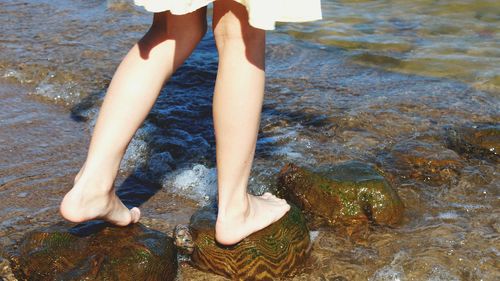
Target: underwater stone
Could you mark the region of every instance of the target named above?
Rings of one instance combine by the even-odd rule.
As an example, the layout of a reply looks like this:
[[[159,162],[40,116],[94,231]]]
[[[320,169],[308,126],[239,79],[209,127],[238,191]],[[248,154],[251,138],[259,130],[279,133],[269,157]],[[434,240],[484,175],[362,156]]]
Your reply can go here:
[[[474,124],[470,124],[455,128],[446,128],[446,142],[448,147],[467,157],[492,160],[497,163],[500,162],[500,124],[484,123],[478,123]]]
[[[315,217],[319,217],[331,225],[338,224],[347,225],[357,225],[370,222],[382,225],[394,225],[400,223],[403,217],[403,205],[398,195],[385,178],[370,165],[356,161],[353,161],[333,166],[320,174],[305,169],[291,163],[286,164],[280,171],[278,179],[278,185],[286,199],[296,204],[306,212]]]
[[[147,228],[141,224],[135,224],[125,227],[105,226],[87,233],[76,231],[65,223],[61,223],[49,227],[36,230],[27,234],[10,257],[15,275],[21,280],[114,280],[118,281],[157,280],[174,280],[177,272],[177,264],[176,249],[172,239],[165,234]]]
[[[429,183],[436,184],[450,183],[457,179],[463,166],[461,157],[454,151],[446,148],[441,145],[415,140],[410,140],[401,142],[394,146],[388,154],[382,157],[381,161],[385,171],[401,179],[412,179],[421,180]]]
[[[297,207],[292,205],[290,210],[280,220],[261,230],[252,234],[235,245],[225,246],[215,242],[215,225],[217,213],[217,208],[208,206],[201,209],[192,216],[189,227],[194,244],[191,260],[192,265],[200,270],[225,276],[233,280],[275,280],[282,277],[292,276],[300,271],[308,258],[311,246],[308,227],[301,212]]]

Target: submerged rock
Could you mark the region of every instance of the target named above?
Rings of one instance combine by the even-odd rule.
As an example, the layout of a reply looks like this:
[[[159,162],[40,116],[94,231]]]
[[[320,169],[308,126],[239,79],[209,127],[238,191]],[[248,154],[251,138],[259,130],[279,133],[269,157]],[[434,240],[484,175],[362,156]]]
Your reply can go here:
[[[279,173],[278,182],[279,188],[283,189],[283,195],[290,201],[296,204],[306,212],[322,218],[330,224],[354,225],[369,222],[384,225],[394,225],[400,223],[403,217],[403,205],[398,195],[385,179],[369,164],[353,161],[331,167],[328,171],[320,174],[312,172],[291,163],[285,165]]]
[[[70,228],[65,224],[58,224],[28,233],[23,239],[17,249],[11,256],[14,272],[21,280],[115,280],[119,281],[156,280],[174,280],[177,272],[177,266],[176,249],[173,243],[173,239],[160,232],[149,229],[139,223],[125,227],[106,227],[90,233],[81,232],[74,228]]]
[[[401,179],[412,179],[421,180],[429,183],[440,184],[451,182],[459,177],[459,172],[463,165],[460,156],[454,151],[446,148],[439,144],[435,144],[414,140],[410,140],[399,143],[393,147],[391,151],[381,159],[384,170]]]
[[[485,159],[491,160],[496,162],[500,162],[500,124],[480,123],[478,124],[467,125],[456,128],[447,128],[446,133],[446,141],[449,148],[467,157]]]
[[[188,247],[194,246],[190,262],[197,268],[204,271],[219,274],[235,280],[274,280],[278,278],[293,275],[301,270],[310,252],[310,241],[309,232],[304,218],[300,211],[297,207],[293,206],[283,218],[269,226],[251,235],[235,245],[224,246],[215,242],[215,225],[217,209],[213,207],[205,207],[194,214],[191,219],[189,228],[193,243],[188,243]],[[177,241],[184,241],[185,228],[179,226],[176,230],[184,236]]]

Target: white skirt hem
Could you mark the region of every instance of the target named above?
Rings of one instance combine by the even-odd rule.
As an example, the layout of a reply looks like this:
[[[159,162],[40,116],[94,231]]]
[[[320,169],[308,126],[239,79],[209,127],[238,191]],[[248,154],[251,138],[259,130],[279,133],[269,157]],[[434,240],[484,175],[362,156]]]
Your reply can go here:
[[[313,21],[322,19],[321,5],[320,0],[233,0],[246,6],[249,17],[249,22],[251,26],[266,30],[275,30],[275,22],[302,22]],[[142,6],[147,11],[156,13],[165,11],[169,11],[175,15],[181,15],[190,13],[217,0],[134,0],[135,5]]]

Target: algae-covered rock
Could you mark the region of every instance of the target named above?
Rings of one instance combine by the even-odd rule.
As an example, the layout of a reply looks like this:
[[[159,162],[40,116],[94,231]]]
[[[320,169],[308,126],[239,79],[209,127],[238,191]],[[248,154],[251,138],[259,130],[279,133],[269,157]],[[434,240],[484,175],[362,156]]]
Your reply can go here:
[[[96,232],[83,234],[70,228],[65,224],[58,224],[49,227],[32,231],[25,236],[11,257],[15,273],[20,279],[33,280],[114,280],[118,281],[157,280],[174,280],[177,272],[177,265],[176,250],[173,239],[160,232],[149,229],[139,223],[125,227],[106,227]]]
[[[3,252],[1,246],[0,249],[0,280],[5,281],[18,281],[18,279],[14,276],[10,263],[8,259],[4,258]]]
[[[283,195],[290,201],[296,204],[309,214],[323,218],[330,224],[340,223],[346,225],[353,225],[368,222],[384,225],[393,225],[399,223],[403,217],[403,205],[397,193],[384,178],[370,165],[359,162],[353,161],[333,166],[320,174],[312,172],[291,163],[285,165],[279,173],[278,182],[279,188],[283,189]]]
[[[234,280],[275,280],[281,277],[293,275],[299,271],[309,255],[310,247],[310,241],[309,232],[304,218],[297,206],[292,206],[285,216],[271,225],[251,235],[235,245],[225,246],[216,243],[214,236],[217,211],[215,207],[205,207],[194,214],[191,219],[189,227],[194,245],[191,261],[194,266],[201,270],[225,276]]]
[[[446,140],[448,147],[468,157],[484,159],[488,159],[496,162],[500,162],[500,124],[484,123],[478,123],[455,128],[447,128],[446,133]]]
[[[384,170],[403,180],[408,179],[414,179],[424,181],[433,184],[438,184],[449,183],[458,178],[459,172],[463,166],[461,157],[454,151],[446,148],[439,144],[429,143],[423,141],[413,140],[401,142],[395,145],[388,154],[383,156],[381,160]]]

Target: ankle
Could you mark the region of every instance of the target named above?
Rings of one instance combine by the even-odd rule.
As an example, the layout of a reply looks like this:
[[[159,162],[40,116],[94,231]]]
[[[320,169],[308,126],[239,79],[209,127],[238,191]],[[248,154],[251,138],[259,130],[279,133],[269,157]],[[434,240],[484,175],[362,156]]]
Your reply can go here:
[[[82,170],[81,174],[85,174],[95,176],[97,176],[109,179],[113,179],[117,176],[123,154],[119,153],[103,153],[98,157],[89,155],[86,160]]]
[[[240,219],[247,217],[250,211],[250,202],[249,194],[245,193],[244,196],[237,197],[232,199],[227,199],[223,200],[219,199],[219,204],[217,220],[220,221]]]
[[[91,192],[95,194],[105,194],[109,193],[113,190],[114,184],[114,177],[108,175],[100,174],[92,174],[84,172],[84,173],[80,174],[78,178],[75,177],[75,181],[74,186],[75,189],[83,189],[87,192]]]

